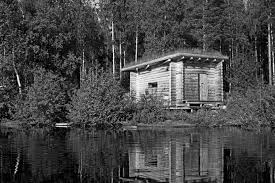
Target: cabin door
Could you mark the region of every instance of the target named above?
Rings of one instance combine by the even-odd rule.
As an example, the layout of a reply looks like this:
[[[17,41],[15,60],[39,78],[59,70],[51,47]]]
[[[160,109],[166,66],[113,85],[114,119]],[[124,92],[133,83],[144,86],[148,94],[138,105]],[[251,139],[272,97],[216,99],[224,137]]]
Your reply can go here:
[[[207,74],[199,74],[199,93],[200,101],[207,101],[208,99],[208,81]]]

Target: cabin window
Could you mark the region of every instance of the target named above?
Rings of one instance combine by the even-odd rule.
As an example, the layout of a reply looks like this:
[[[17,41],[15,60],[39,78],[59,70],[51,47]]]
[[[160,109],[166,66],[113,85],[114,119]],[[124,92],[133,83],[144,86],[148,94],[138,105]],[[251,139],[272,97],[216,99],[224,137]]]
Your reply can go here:
[[[157,167],[158,163],[157,159],[157,155],[147,154],[145,154],[145,161],[144,165],[147,167]]]
[[[148,83],[148,89],[146,93],[147,94],[156,94],[157,92],[158,83],[156,82],[151,82],[153,83]]]
[[[148,83],[148,88],[157,88],[158,86],[157,82],[152,82],[154,83]]]

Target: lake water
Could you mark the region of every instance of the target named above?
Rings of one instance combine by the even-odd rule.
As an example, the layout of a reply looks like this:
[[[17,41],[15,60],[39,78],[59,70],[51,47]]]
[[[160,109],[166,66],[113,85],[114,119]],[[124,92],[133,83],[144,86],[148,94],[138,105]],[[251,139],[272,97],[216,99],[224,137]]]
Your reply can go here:
[[[17,182],[51,183],[90,182],[108,183],[125,182],[181,182],[253,183],[274,183],[275,151],[275,136],[272,131],[257,132],[247,131],[235,128],[217,129],[157,129],[153,130],[149,129],[110,131],[87,131],[76,129],[32,130],[22,130],[9,129],[1,127],[0,132],[0,183]]]

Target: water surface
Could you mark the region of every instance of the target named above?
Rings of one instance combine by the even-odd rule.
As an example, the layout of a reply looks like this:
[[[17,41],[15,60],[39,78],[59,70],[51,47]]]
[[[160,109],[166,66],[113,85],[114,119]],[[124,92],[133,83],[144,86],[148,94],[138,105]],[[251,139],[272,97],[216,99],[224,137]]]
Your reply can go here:
[[[104,183],[129,182],[189,182],[238,183],[274,183],[275,136],[271,131],[259,132],[244,131],[236,128],[214,129],[157,129],[153,130],[149,129],[112,131],[85,131],[77,129],[31,130],[17,130],[0,127],[0,183],[17,182],[51,183],[72,182],[100,182]]]

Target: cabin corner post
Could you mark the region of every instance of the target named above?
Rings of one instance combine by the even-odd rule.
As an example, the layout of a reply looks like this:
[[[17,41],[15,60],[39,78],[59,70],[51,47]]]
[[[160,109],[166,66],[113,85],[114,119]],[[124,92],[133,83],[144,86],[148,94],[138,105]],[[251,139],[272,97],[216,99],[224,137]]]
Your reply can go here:
[[[177,62],[176,65],[175,71],[176,76],[175,80],[176,84],[175,83],[176,89],[176,105],[179,104],[181,104],[183,100],[183,62]]]
[[[172,104],[172,96],[171,92],[172,92],[171,88],[172,84],[172,68],[171,70],[172,67],[170,62],[169,65],[169,106],[173,105]]]
[[[171,104],[169,105],[174,106],[176,105],[177,96],[176,87],[177,86],[176,81],[176,73],[177,71],[176,64],[175,62],[171,62],[170,65],[170,96],[171,96],[170,98]]]
[[[132,71],[130,73],[130,95],[135,97],[136,100],[137,98],[137,73]]]
[[[139,100],[140,99],[140,95],[139,84],[140,83],[139,78],[139,72],[137,69],[136,74],[136,100]]]
[[[182,61],[183,65],[182,72],[182,85],[183,83],[182,89],[183,87],[182,92],[182,99],[185,100],[186,100],[185,93],[185,65]]]
[[[221,89],[221,101],[224,102],[224,83],[223,72],[223,68],[224,60],[222,60],[220,64],[220,75]]]
[[[215,97],[217,102],[218,101],[223,102],[224,100],[224,90],[223,85],[224,87],[223,81],[224,83],[223,78],[223,61],[220,61],[215,68],[216,81],[215,82],[216,88],[216,92]]]

